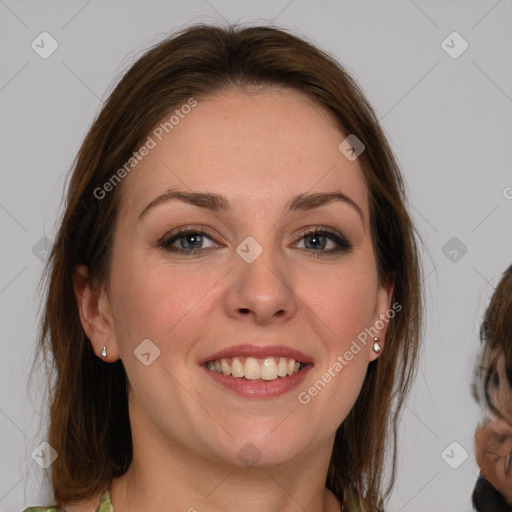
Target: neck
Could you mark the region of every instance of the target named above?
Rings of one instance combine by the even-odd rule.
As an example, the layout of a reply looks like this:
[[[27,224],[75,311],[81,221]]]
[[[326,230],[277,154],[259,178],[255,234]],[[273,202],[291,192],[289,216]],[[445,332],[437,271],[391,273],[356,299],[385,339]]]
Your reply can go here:
[[[111,500],[115,512],[133,512],[141,510],[148,512],[158,512],[178,510],[193,512],[217,512],[242,509],[246,512],[295,512],[299,510],[330,512],[340,512],[341,505],[334,495],[325,488],[325,483],[334,437],[309,449],[303,450],[291,460],[282,464],[263,467],[248,467],[233,464],[204,455],[166,436],[146,423],[142,425],[134,421],[132,426],[133,457],[131,466],[125,474],[113,480],[111,488]]]

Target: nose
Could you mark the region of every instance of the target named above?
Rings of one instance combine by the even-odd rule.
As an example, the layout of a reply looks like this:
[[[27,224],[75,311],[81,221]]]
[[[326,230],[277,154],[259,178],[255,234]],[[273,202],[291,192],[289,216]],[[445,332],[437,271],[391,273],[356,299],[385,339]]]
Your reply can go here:
[[[298,298],[294,291],[295,286],[294,279],[293,267],[288,263],[268,245],[263,248],[263,252],[253,261],[249,263],[237,255],[238,260],[233,271],[229,273],[229,282],[225,298],[225,305],[228,316],[240,320],[251,321],[259,325],[263,325],[290,319],[296,314],[298,306]]]

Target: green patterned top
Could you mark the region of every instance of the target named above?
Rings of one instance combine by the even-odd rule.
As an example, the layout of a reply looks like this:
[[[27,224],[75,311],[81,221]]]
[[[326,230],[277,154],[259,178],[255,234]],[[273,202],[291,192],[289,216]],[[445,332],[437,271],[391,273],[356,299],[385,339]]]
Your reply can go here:
[[[95,512],[114,512],[114,510],[110,498],[110,493],[107,489],[102,496],[99,504]],[[27,508],[22,512],[66,512],[65,509],[61,509],[57,507],[52,506],[50,507],[31,507]],[[351,508],[347,509],[342,507],[342,510],[348,512],[349,510],[352,512],[359,512],[363,510],[360,506],[354,504]]]
[[[114,512],[110,498],[110,491],[107,489],[101,497],[100,502],[95,512]],[[66,512],[65,509],[61,509],[52,505],[51,507],[31,507],[27,508],[22,512]]]

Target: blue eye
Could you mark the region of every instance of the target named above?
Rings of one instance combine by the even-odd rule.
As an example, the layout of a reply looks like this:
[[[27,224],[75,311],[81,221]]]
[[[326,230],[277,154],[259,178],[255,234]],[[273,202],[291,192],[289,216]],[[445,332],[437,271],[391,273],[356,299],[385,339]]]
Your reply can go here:
[[[213,239],[203,231],[197,230],[186,229],[160,241],[158,245],[162,248],[172,252],[184,253],[186,254],[197,253],[205,249],[203,246],[203,242],[205,238],[211,240]],[[173,245],[177,242],[179,242],[179,246],[177,247]]]
[[[314,228],[302,234],[302,238],[300,240],[309,240],[309,243],[305,243],[306,249],[312,249],[314,252],[321,253],[314,256],[318,256],[324,254],[330,254],[342,252],[346,252],[353,248],[353,247],[346,237],[330,230]],[[327,239],[334,243],[335,247],[328,250],[323,250],[327,244]]]

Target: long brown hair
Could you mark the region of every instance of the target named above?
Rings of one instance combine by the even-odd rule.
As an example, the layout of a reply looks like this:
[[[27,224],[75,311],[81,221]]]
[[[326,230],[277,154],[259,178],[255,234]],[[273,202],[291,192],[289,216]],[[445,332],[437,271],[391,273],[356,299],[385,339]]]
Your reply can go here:
[[[133,64],[110,95],[86,136],[73,165],[63,216],[44,274],[47,286],[39,343],[44,359],[54,370],[55,379],[50,382],[50,421],[48,442],[60,455],[50,468],[55,501],[60,506],[92,497],[127,470],[133,457],[126,393],[126,375],[121,361],[108,365],[95,355],[81,325],[74,297],[72,275],[77,265],[87,264],[90,279],[100,285],[108,283],[113,235],[122,187],[122,182],[101,200],[94,195],[130,157],[164,116],[193,97],[197,99],[230,88],[275,85],[293,89],[312,99],[335,117],[341,133],[356,135],[367,148],[359,157],[369,191],[371,231],[380,282],[395,280],[392,302],[401,304],[401,311],[389,321],[385,349],[378,359],[370,363],[362,389],[355,406],[337,430],[326,485],[347,507],[357,502],[367,511],[381,511],[395,479],[397,429],[399,416],[416,370],[420,339],[422,309],[421,274],[414,229],[406,208],[406,195],[399,169],[375,115],[360,89],[340,64],[304,39],[272,27],[226,28],[197,24],[155,45]],[[386,481],[384,471],[387,456],[391,456],[391,470]]]

